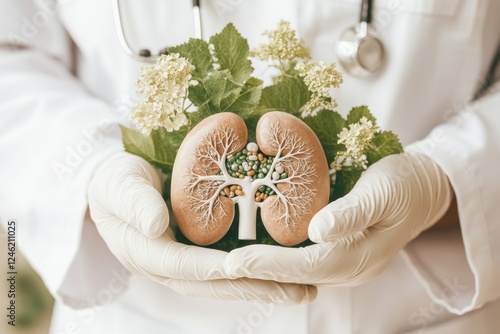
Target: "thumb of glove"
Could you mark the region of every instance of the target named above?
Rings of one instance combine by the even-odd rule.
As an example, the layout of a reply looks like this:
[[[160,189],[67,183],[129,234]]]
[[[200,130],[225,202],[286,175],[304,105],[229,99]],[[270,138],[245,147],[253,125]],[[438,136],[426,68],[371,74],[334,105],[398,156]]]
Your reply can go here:
[[[155,238],[164,233],[168,226],[169,220],[169,215],[167,207],[161,195],[161,183],[158,174],[150,164],[141,158],[125,152],[121,152],[109,158],[99,166],[89,186],[88,193],[90,213],[93,220],[99,225],[105,222],[113,221],[121,221],[129,224],[150,238]]]

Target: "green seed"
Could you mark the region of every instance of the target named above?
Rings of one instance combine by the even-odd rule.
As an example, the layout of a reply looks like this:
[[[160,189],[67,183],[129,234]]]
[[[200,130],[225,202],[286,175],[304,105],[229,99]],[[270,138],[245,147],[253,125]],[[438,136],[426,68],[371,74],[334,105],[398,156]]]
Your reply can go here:
[[[288,177],[288,174],[285,172],[284,172],[280,175],[281,179],[284,179]]]
[[[265,193],[269,195],[271,191],[270,187],[269,189],[268,187],[265,191]]]
[[[269,194],[269,196],[275,195],[275,194],[274,190],[271,190]]]
[[[242,151],[243,152],[241,153],[246,155],[248,152],[248,150],[247,149],[243,149]]]
[[[258,175],[258,178],[261,179],[265,177],[264,173],[260,172]]]
[[[237,171],[241,174],[246,174],[246,173],[244,169],[240,169]]]
[[[261,186],[257,189],[261,192],[265,192],[266,188],[266,186],[262,185],[264,186]]]

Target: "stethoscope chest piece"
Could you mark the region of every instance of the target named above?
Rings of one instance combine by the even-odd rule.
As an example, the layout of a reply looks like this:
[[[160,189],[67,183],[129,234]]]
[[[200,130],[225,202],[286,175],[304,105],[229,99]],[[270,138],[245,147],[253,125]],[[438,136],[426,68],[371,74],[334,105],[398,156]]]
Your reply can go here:
[[[346,71],[350,74],[357,77],[366,77],[378,71],[383,66],[384,58],[384,49],[381,41],[377,38],[368,32],[368,28],[371,18],[371,0],[363,0],[360,23],[356,26],[345,30],[340,37],[337,46],[337,53],[339,62]]]

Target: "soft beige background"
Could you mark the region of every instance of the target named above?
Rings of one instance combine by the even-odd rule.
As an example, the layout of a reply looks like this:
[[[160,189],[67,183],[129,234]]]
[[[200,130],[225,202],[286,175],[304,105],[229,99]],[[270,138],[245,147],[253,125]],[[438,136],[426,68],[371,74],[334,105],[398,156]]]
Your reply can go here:
[[[7,240],[4,229],[0,228],[0,299],[0,333],[9,334],[47,334],[49,326],[53,302],[52,298],[45,288],[41,279],[33,270],[21,255],[18,248],[16,250],[17,289],[16,298],[16,326],[13,327],[7,324],[8,318],[6,317],[9,300],[7,296],[8,291],[7,272]],[[16,247],[19,247],[18,242],[16,242]]]

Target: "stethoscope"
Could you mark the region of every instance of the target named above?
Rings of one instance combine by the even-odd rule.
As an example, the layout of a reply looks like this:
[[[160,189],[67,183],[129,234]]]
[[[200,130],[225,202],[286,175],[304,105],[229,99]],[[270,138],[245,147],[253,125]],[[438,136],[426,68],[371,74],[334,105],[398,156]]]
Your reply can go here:
[[[158,57],[163,54],[168,54],[168,47],[163,48],[156,54],[152,54],[150,49],[141,49],[137,52],[132,49],[125,35],[123,27],[122,18],[122,14],[120,0],[113,0],[113,8],[115,19],[116,30],[117,32],[120,45],[126,54],[132,58],[139,61],[154,63]],[[203,39],[203,33],[201,21],[200,0],[193,0],[193,6],[194,32],[194,37],[199,39]]]
[[[361,6],[360,19],[357,25],[346,30],[342,33],[337,44],[337,55],[340,63],[345,70],[352,75],[358,77],[365,77],[376,72],[382,67],[384,59],[384,50],[381,40],[369,33],[369,28],[371,21],[373,4],[373,0],[362,0]],[[142,49],[138,51],[134,51],[130,45],[124,33],[120,0],[113,0],[113,6],[117,33],[120,44],[125,53],[132,58],[139,61],[148,62],[154,62],[161,54],[168,54],[168,47],[160,50],[157,54],[153,54],[150,49]],[[203,32],[201,22],[200,0],[193,0],[193,13],[195,36],[197,38],[203,38]]]
[[[382,67],[384,59],[384,50],[382,42],[376,37],[369,33],[369,27],[372,16],[373,0],[362,0],[359,24],[344,31],[341,35],[337,45],[337,55],[340,63],[345,70],[352,75],[358,77],[365,77],[376,72]]]

